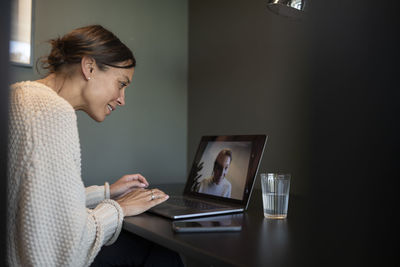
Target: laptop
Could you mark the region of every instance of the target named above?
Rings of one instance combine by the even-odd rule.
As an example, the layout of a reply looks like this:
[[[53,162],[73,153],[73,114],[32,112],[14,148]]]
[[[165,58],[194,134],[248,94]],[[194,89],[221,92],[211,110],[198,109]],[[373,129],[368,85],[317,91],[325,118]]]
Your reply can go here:
[[[259,166],[264,150],[267,138],[266,135],[222,135],[220,136],[203,136],[199,144],[192,167],[185,185],[183,195],[177,196],[172,196],[166,201],[150,209],[149,212],[173,219],[179,219],[242,212],[247,209]]]

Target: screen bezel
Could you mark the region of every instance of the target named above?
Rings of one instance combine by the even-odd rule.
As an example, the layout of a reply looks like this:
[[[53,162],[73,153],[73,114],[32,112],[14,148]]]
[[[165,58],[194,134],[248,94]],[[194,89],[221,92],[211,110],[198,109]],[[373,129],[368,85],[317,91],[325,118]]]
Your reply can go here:
[[[223,202],[235,204],[243,206],[247,205],[251,193],[253,188],[255,179],[265,146],[267,138],[267,135],[225,135],[221,136],[203,136],[200,141],[191,169],[188,176],[184,192],[184,195],[191,196],[191,197],[211,199]],[[242,200],[228,198],[202,193],[191,191],[192,186],[197,167],[209,142],[216,142],[214,141],[231,142],[251,142],[251,150],[245,186]]]

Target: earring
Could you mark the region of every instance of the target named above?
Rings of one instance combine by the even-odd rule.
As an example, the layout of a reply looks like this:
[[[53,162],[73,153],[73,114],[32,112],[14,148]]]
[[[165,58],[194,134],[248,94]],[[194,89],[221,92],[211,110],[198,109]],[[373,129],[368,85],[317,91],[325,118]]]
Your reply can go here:
[[[92,77],[88,77],[87,80],[90,80],[91,78]]]

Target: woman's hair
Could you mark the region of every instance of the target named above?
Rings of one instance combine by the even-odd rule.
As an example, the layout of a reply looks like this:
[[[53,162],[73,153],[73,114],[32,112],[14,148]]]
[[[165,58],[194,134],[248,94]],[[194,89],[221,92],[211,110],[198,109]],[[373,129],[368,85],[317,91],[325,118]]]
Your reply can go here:
[[[82,58],[85,56],[89,56],[93,58],[100,70],[105,70],[108,66],[120,68],[131,68],[136,66],[136,61],[130,49],[124,44],[111,32],[99,25],[92,25],[80,28],[74,30],[60,38],[53,39],[49,41],[52,47],[50,54],[46,57],[40,59],[42,69],[47,69],[50,73],[54,73],[60,70],[61,67],[71,64],[80,63]],[[123,66],[119,66],[115,64],[130,60],[130,64]]]

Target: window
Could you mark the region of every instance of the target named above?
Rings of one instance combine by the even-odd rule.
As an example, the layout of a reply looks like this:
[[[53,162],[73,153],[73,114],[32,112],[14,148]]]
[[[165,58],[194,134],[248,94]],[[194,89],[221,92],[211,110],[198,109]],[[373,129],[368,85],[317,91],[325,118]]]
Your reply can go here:
[[[11,29],[10,52],[10,58],[11,62],[19,65],[32,66],[32,0],[12,0],[12,14]]]

